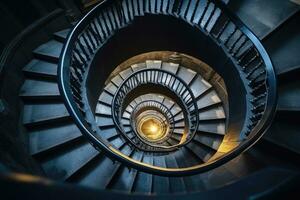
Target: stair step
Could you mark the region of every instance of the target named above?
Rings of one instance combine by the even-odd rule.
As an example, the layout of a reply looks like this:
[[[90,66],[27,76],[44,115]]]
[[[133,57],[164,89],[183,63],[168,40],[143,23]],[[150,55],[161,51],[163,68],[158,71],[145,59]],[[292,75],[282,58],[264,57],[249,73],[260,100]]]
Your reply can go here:
[[[23,69],[24,74],[25,73],[27,77],[42,78],[50,78],[55,80],[57,76],[57,64],[55,64],[48,62],[36,59],[32,59]]]
[[[282,27],[267,38],[263,43],[270,57],[275,68],[275,71],[280,73],[280,72],[292,67],[298,66],[300,62],[300,58],[298,54],[300,43],[300,31],[298,27],[300,16],[299,11],[293,18],[285,23]]]
[[[118,173],[115,178],[116,179],[115,181],[111,181],[110,187],[108,188],[115,190],[126,192],[131,192],[131,182],[133,181],[134,177],[133,171],[137,171],[136,170],[127,168],[128,167],[124,166],[125,165],[121,166]]]
[[[121,76],[117,75],[113,78],[112,78],[111,82],[112,82],[118,87],[122,84],[123,80],[123,78]]]
[[[126,111],[125,110],[122,116],[122,118],[129,119],[131,118],[131,113],[130,113]]]
[[[218,135],[213,135],[201,132],[199,132],[195,135],[194,140],[196,140],[198,142],[203,144],[215,150],[218,150],[219,147],[222,142],[223,139],[224,138]]]
[[[176,141],[176,145],[177,144],[181,141],[182,135],[183,134],[179,134],[175,133],[176,134],[173,134],[169,137]]]
[[[176,122],[174,126],[176,128],[184,128],[185,126],[185,122],[183,121],[178,121],[180,122]]]
[[[196,79],[191,83],[190,88],[195,98],[197,98],[202,94],[212,87],[211,84],[210,84],[206,81],[200,76],[198,75]]]
[[[230,1],[228,5],[233,12],[235,12],[246,25],[260,38],[262,38],[273,30],[283,21],[287,20],[290,15],[290,13],[294,13],[295,11],[299,10],[299,6],[298,6],[290,1],[286,1],[276,0],[272,1],[272,5],[268,0],[252,1],[242,0],[240,1]]]
[[[169,177],[170,191],[172,193],[182,193],[186,191],[186,188],[184,180],[182,177]],[[174,155],[170,154],[171,155],[166,156],[166,166],[169,168],[175,168],[177,169],[179,167],[175,158]]]
[[[297,153],[300,154],[300,130],[298,121],[296,119],[294,120],[276,118],[273,122],[270,128],[264,136],[264,140],[265,139],[270,142],[280,146],[289,150]],[[277,115],[281,115],[278,112]]]
[[[178,135],[181,136],[183,135],[184,129],[185,128],[174,128],[173,132]]]
[[[100,103],[98,103],[95,110],[95,113],[100,115],[111,116],[112,114],[111,107],[105,105]]]
[[[175,102],[169,99],[165,98],[164,98],[163,102],[162,102],[164,106],[165,106],[169,109],[173,107],[175,103]]]
[[[106,104],[104,105],[110,106],[112,104],[113,96],[109,93],[105,91],[103,91],[100,96],[99,99],[100,102]]]
[[[222,106],[218,106],[213,108],[212,108],[208,110],[202,111],[199,112],[199,120],[205,120],[226,119],[224,110]]]
[[[204,123],[199,123],[198,127],[198,131],[202,131],[204,132],[216,134],[223,135],[225,134],[225,124],[221,122],[213,123],[215,122],[206,122]]]
[[[169,177],[159,176],[155,175],[154,177],[153,175],[153,193],[155,194],[159,194],[168,193],[170,190],[170,184]],[[164,156],[155,156],[154,159],[154,165],[157,166],[165,168],[166,167],[166,163],[165,158]]]
[[[129,127],[130,123],[130,120],[128,119],[123,119],[125,118],[121,119],[121,123],[126,126],[127,124]]]
[[[23,123],[27,126],[31,126],[49,123],[51,122],[60,121],[69,118],[70,116],[64,104],[62,103],[50,103],[48,104],[25,104],[24,106]]]
[[[184,119],[184,115],[183,112],[180,112],[180,114],[178,114],[175,116],[174,117],[174,121],[179,121],[183,119]]]
[[[116,129],[114,128],[106,128],[105,130],[101,130],[100,133],[102,135],[98,136],[101,137],[105,139],[108,139],[113,137],[117,137],[119,135]]]
[[[120,165],[120,166],[118,169],[118,171],[114,172],[114,175],[110,181],[108,187],[110,189],[115,189],[123,191],[127,191],[130,192],[131,190],[130,185],[134,177],[133,176],[132,170],[128,168],[124,165]],[[128,154],[131,154],[132,151],[129,147],[128,152]]]
[[[194,71],[190,69],[184,67],[180,67],[178,72],[177,73],[178,77],[179,77],[188,85],[189,85],[196,75],[197,73]]]
[[[221,99],[218,97],[217,93],[213,90],[209,92],[204,95],[204,96],[199,99],[198,99],[197,103],[198,109],[203,109],[211,106],[214,105],[221,103]]]
[[[187,176],[183,178],[185,183],[187,192],[193,192],[202,191],[206,190],[206,188],[204,184],[201,176],[197,175],[192,175],[194,176]]]
[[[128,105],[130,106],[127,106],[125,111],[129,113],[132,113],[135,105],[137,104],[135,102],[133,106],[132,104],[131,106],[132,102]]]
[[[179,64],[175,63],[169,63],[163,62],[162,64],[162,68],[163,70],[168,71],[174,74],[177,74],[177,72],[179,68]]]
[[[142,172],[138,172],[134,186],[134,187],[133,191],[139,193],[146,193],[151,194],[153,190],[152,188],[153,186],[153,175],[151,174],[146,173]],[[145,155],[143,158],[143,162],[152,165],[153,163],[153,157],[150,155]]]
[[[285,111],[285,110],[290,111],[300,111],[300,82],[299,80],[295,80],[297,81],[288,82],[280,85],[278,89],[278,105],[277,109]]]
[[[43,44],[34,50],[33,52],[35,56],[35,57],[46,61],[53,62],[57,63],[59,60],[60,54],[62,50],[63,46],[63,43],[54,40],[50,40],[49,42]]]
[[[184,147],[174,153],[174,156],[177,162],[178,166],[182,168],[183,167],[189,167],[193,165],[201,164],[202,163],[202,159],[198,159],[200,158],[195,154],[188,148],[185,145]]]
[[[162,64],[162,61],[158,60],[147,60],[146,63],[146,67],[149,68],[156,69],[160,69]]]
[[[132,69],[131,68],[127,68],[127,69],[121,71],[119,74],[124,80],[133,73]]]
[[[55,33],[54,34],[54,38],[58,41],[64,43],[67,38],[68,35],[70,31],[70,29],[65,29],[60,31],[59,31]]]
[[[109,140],[110,142],[115,148],[119,149],[123,147],[125,143],[124,142],[120,137],[122,136],[118,137],[116,137]]]
[[[141,97],[140,96],[136,98],[130,103],[130,106],[134,108],[136,106],[138,106],[136,105],[143,101]]]
[[[206,173],[200,175],[199,178],[203,180],[203,183],[206,189],[213,190],[213,189],[221,187],[227,184],[236,180],[237,180],[237,177],[227,169],[223,166],[221,166],[219,167],[214,169]]]
[[[147,101],[152,100],[157,101],[162,103],[164,99],[165,98],[161,95],[155,94],[144,94],[146,95],[142,95],[135,99],[139,100],[139,102],[143,101]]]
[[[121,179],[126,180],[126,188],[125,190],[129,191],[127,192],[132,192],[134,188],[134,186],[136,179],[138,172],[139,174],[138,170],[134,169],[128,169],[128,171],[130,174],[127,175],[127,173],[122,173],[122,175]],[[134,160],[141,161],[143,158],[144,152],[135,151],[132,157]],[[123,186],[123,182],[119,181],[117,183],[118,185],[122,184],[122,186],[116,186],[116,188],[124,187]],[[125,168],[123,169],[127,169],[128,168]]]
[[[20,91],[20,96],[24,99],[60,99],[60,94],[57,83],[48,81],[44,81],[27,79],[23,85]]]
[[[110,189],[112,188],[114,184],[118,179],[119,178],[122,171],[122,167],[121,163],[116,163],[117,166],[114,169],[111,173],[111,175],[108,180],[105,184],[105,188]],[[129,147],[129,152],[126,154],[130,155],[132,151]]]
[[[299,74],[300,70],[300,65],[296,65],[298,66],[292,66],[281,69],[279,70],[281,71],[276,71],[277,75],[280,76],[286,76],[286,79],[288,79],[292,76],[296,74]]]
[[[146,63],[139,63],[131,65],[132,71],[135,72],[146,68],[146,66],[147,68]]]
[[[256,171],[261,170],[261,169],[266,166],[264,164],[260,162],[256,153],[252,153],[256,151],[255,149],[252,149],[240,155],[223,165],[225,169],[229,171],[232,174],[239,178],[242,178]]]
[[[211,150],[207,149],[209,148],[204,148],[204,146],[202,146],[197,142],[193,140],[191,142],[186,145],[190,150],[191,151],[197,156],[204,162],[207,162],[209,159],[210,158],[214,155],[215,151]]]
[[[111,82],[107,84],[104,89],[109,93],[112,95],[114,95],[116,92],[118,88],[112,83]]]
[[[115,168],[119,166],[119,163],[115,163],[107,157],[103,156],[102,157],[102,158],[97,161],[94,165],[90,167],[92,169],[90,169],[86,172],[85,173],[79,181],[80,186],[81,185],[86,186],[97,189],[105,189],[105,188],[111,177],[111,175],[115,169]]]
[[[84,166],[96,156],[100,153],[96,150],[90,143],[86,142],[83,143],[78,145],[73,145],[69,148],[65,148],[63,152],[57,152],[51,159],[42,162],[42,166],[48,176],[54,179],[59,180],[65,180],[77,171],[81,169]]]
[[[171,136],[168,140],[168,143],[172,145],[173,147],[173,145],[177,145],[178,143],[178,141],[174,140]]]
[[[112,118],[110,117],[98,116],[94,117],[96,118],[96,122],[99,127],[101,128],[99,129],[103,128],[108,127],[113,127],[115,126]]]
[[[80,131],[75,124],[69,123],[63,123],[60,125],[58,125],[46,127],[42,128],[44,129],[34,130],[29,133],[29,143],[30,151],[31,155],[33,155],[53,148],[57,146],[73,140],[78,138],[82,136]]]

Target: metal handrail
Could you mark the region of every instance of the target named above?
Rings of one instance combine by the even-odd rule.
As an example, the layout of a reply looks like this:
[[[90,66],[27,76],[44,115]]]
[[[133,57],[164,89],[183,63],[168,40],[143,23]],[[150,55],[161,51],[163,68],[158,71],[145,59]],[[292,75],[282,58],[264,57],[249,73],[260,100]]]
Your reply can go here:
[[[139,112],[145,108],[157,109],[165,118],[167,121],[169,125],[169,131],[164,139],[157,142],[156,143],[156,144],[160,144],[168,140],[172,134],[175,126],[174,122],[174,117],[170,110],[164,105],[160,102],[155,100],[147,100],[141,102],[135,106],[132,112],[130,119],[132,129],[139,139],[144,143],[150,146],[151,147],[158,147],[160,146],[156,145],[144,140],[145,139],[141,138],[137,132],[136,127],[134,122],[138,112]]]
[[[155,100],[145,100],[147,101],[143,101],[136,105],[133,110],[130,118],[131,124],[132,129],[139,140],[150,147],[158,148],[158,151],[161,146],[156,144],[160,144],[168,140],[171,136],[173,132],[175,124],[174,123],[174,117],[170,110],[160,102]],[[136,128],[137,128],[134,123],[136,115],[139,112],[145,107],[153,109],[157,109],[166,119],[170,127],[169,126],[169,131],[164,139],[154,143],[151,143],[141,138],[137,132]],[[148,151],[143,146],[142,149]],[[171,147],[172,146],[168,146],[169,150]]]
[[[175,150],[190,142],[193,138],[196,132],[198,125],[199,121],[198,114],[198,108],[196,103],[195,98],[191,90],[185,82],[181,78],[170,72],[160,69],[151,68],[149,69],[145,69],[139,70],[133,73],[124,80],[116,92],[113,99],[112,112],[113,120],[119,132],[120,132],[124,135],[126,140],[131,143],[138,148],[138,146],[131,142],[129,138],[121,125],[121,116],[122,106],[124,99],[132,89],[136,88],[142,85],[155,84],[161,87],[163,87],[173,92],[184,107],[184,111],[187,113],[186,116],[188,124],[187,125],[188,131],[186,139],[183,143],[180,143],[171,147],[167,147],[161,146],[160,149],[162,151],[171,150]],[[174,90],[174,82],[178,82],[177,88]],[[167,81],[171,79],[173,81]],[[177,91],[179,87],[180,91]]]
[[[95,136],[93,128],[86,121],[83,114],[86,111],[81,107],[82,101],[80,98],[80,89],[82,81],[82,75],[84,75],[89,64],[93,58],[93,52],[98,51],[101,45],[94,48],[85,49],[83,43],[89,40],[94,42],[105,43],[113,33],[107,33],[108,37],[92,32],[98,29],[94,27],[100,13],[109,6],[115,6],[116,12],[116,17],[120,26],[117,29],[130,23],[134,18],[133,11],[128,8],[124,9],[121,4],[122,1],[115,1],[105,0],[90,11],[87,15],[82,18],[69,34],[63,49],[60,59],[58,71],[59,81],[59,89],[65,101],[65,104],[70,114],[81,131],[83,135],[90,139],[91,143],[105,152],[110,157],[129,166],[149,173],[166,176],[176,176],[189,175],[207,171],[217,167],[231,160],[256,143],[263,135],[271,123],[276,106],[277,97],[275,72],[271,61],[265,49],[257,37],[250,31],[248,27],[241,22],[220,0],[209,0],[207,4],[213,6],[213,9],[209,15],[208,8],[210,6],[206,6],[199,23],[193,25],[205,33],[221,46],[231,59],[239,68],[242,75],[248,78],[249,89],[248,93],[251,93],[249,101],[254,105],[251,111],[251,116],[247,116],[251,121],[248,125],[247,138],[238,146],[217,159],[201,164],[190,167],[180,168],[166,168],[154,166],[140,162],[120,153],[104,140]],[[257,68],[265,70],[254,77],[247,76],[242,67],[248,63],[242,63],[249,52],[256,52],[260,61],[262,61],[262,65]],[[224,24],[225,28],[221,27],[218,33],[213,35],[208,26],[215,12],[220,10],[221,16],[225,16],[227,20]],[[188,20],[186,16],[182,16],[177,13],[178,8],[172,8],[165,12],[155,12],[151,14],[159,14],[172,15],[183,20]],[[224,42],[219,37],[230,23],[234,24],[235,29]],[[241,34],[241,38],[244,38],[244,42],[236,43],[230,47],[228,43],[238,29]],[[241,52],[250,44],[252,50]],[[201,24],[205,14],[208,14],[207,21]],[[259,104],[259,99],[263,99],[265,104],[261,106]],[[94,41],[89,39],[92,33],[95,35]],[[143,11],[151,13],[151,10]],[[194,24],[190,20],[189,24]],[[79,53],[80,48],[83,53]]]

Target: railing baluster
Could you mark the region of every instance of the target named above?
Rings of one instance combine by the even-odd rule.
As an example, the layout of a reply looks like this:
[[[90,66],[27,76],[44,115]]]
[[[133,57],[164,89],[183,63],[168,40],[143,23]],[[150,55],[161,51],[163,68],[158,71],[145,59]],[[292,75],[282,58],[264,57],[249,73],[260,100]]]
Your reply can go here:
[[[83,51],[84,50],[86,46],[87,50],[88,48],[89,54],[85,51],[85,53],[86,53],[88,60],[90,56],[88,55],[93,55],[93,50],[92,43],[89,43],[88,39],[86,35],[86,31],[81,34],[83,35],[81,35],[83,40],[85,44],[85,46],[83,45],[82,44],[79,39],[79,43]]]
[[[266,92],[262,94],[257,96],[253,99],[252,98],[251,103],[254,103],[263,98],[267,96],[267,93]]]
[[[263,61],[259,61],[259,62],[255,67],[251,69],[251,71],[246,74],[246,78],[249,79],[252,74],[258,69],[260,68],[260,67],[263,63]]]
[[[210,3],[210,1],[208,0],[206,2],[206,4],[201,15],[198,23],[199,27],[201,27],[202,21],[204,18],[209,7]]]
[[[79,59],[80,59],[82,64],[85,65],[87,64],[86,59],[82,58],[84,57],[82,56],[80,51],[75,47],[74,49],[74,53],[76,53],[73,55],[77,55]],[[78,44],[80,44],[79,41]]]
[[[233,44],[229,47],[228,52],[231,53],[232,53],[232,49],[233,51],[234,49],[242,37],[243,35],[241,32],[240,34]]]
[[[217,8],[213,3],[212,6],[213,4],[213,9],[210,14],[208,18],[203,27],[204,30],[207,30],[208,25],[210,24],[211,20],[215,13],[217,9]]]
[[[97,23],[94,19],[91,23],[93,25],[93,29],[95,33],[95,35],[96,35],[99,42],[99,44],[97,45],[99,45],[104,42],[104,41],[96,24]]]
[[[93,32],[92,34],[91,29],[89,25],[86,30],[86,34],[90,43],[92,46],[92,48],[93,52],[94,52],[98,45],[96,38],[95,40],[95,35],[93,35]]]
[[[102,37],[104,41],[108,38],[108,36],[104,28],[103,29],[102,20],[100,18],[100,16],[99,16],[95,18],[96,21],[99,26],[100,29],[99,30],[100,33],[103,33],[100,35],[103,35],[103,37]]]
[[[196,0],[196,3],[193,11],[190,18],[188,19],[187,20],[193,23],[194,19],[195,19],[195,15],[201,0]]]
[[[244,46],[248,41],[247,37],[244,36],[244,40],[243,41],[235,51],[232,55],[232,56],[236,58],[237,55]]]
[[[265,84],[264,82],[262,83],[261,83],[252,89],[251,94],[253,95],[259,90],[266,85]]]
[[[102,44],[107,41],[118,30],[132,21],[134,17],[143,15],[144,11],[154,13],[166,12],[171,14],[175,17],[179,18],[178,14],[191,23],[196,22],[202,30],[206,30],[205,34],[214,37],[219,44],[220,38],[224,36],[224,44],[223,48],[230,54],[231,58],[241,69],[237,69],[248,79],[249,86],[246,90],[250,97],[249,103],[252,107],[252,117],[248,116],[247,121],[251,120],[251,123],[244,125],[249,128],[244,132],[246,135],[251,134],[252,129],[263,119],[265,109],[273,106],[266,103],[272,102],[272,89],[274,82],[272,82],[272,65],[262,46],[254,35],[239,20],[234,17],[223,3],[217,0],[207,0],[205,4],[200,6],[203,1],[181,0],[153,0],[152,6],[150,1],[128,0],[122,1],[115,1],[108,3],[105,1],[92,11],[89,16],[85,18],[76,26],[67,42],[60,70],[61,75],[60,84],[68,91],[62,93],[68,101],[66,101],[66,106],[74,108],[73,115],[84,124],[88,134],[92,134],[96,132],[94,126],[84,118],[85,112],[82,94],[83,82],[83,77],[86,77],[89,65],[96,54],[96,50],[100,49]],[[112,109],[113,116],[121,116],[122,108],[125,99],[129,92],[133,90],[137,85],[152,83],[163,85],[169,90],[179,96],[180,101],[184,103],[184,108],[187,112],[185,119],[188,118],[189,131],[187,138],[191,137],[191,132],[197,129],[198,109],[193,95],[185,84],[175,75],[155,69],[149,69],[139,72],[130,78],[126,78],[115,94]],[[143,148],[153,151],[160,150],[160,148],[151,146],[142,143],[136,138],[136,143],[131,144],[132,137],[128,139],[123,135],[121,139],[125,139],[126,143],[134,149],[137,143]],[[162,104],[148,102],[147,106],[156,106],[166,113],[166,117],[172,117],[168,113],[167,108],[162,107]],[[208,31],[216,15],[220,13],[216,22],[217,26],[213,26],[213,31]],[[156,169],[149,167],[150,170],[162,172]],[[231,24],[235,27],[231,33]],[[122,135],[122,131],[118,130],[119,134]],[[168,122],[174,122],[173,118]],[[123,157],[128,163],[127,158]],[[115,155],[117,158],[121,155]],[[223,24],[222,20],[226,20]],[[113,120],[120,120],[121,118]]]
[[[224,45],[227,46],[228,43],[232,37],[233,37],[237,30],[237,29],[236,25],[232,31],[231,31],[229,35],[224,41]]]
[[[263,75],[265,75],[266,72],[264,68],[261,72],[260,72],[254,77],[249,81],[249,86],[253,86],[254,83],[255,85],[255,81],[260,77]]]
[[[259,57],[258,53],[256,51],[256,55],[255,53],[254,57],[251,58],[247,63],[242,66],[243,71],[244,70],[252,63]]]

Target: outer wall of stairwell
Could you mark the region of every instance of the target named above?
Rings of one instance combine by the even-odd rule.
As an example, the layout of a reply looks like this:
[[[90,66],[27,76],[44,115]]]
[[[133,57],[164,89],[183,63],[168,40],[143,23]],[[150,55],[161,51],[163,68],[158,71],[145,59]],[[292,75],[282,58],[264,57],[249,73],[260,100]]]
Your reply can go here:
[[[22,108],[22,105],[18,97],[19,90],[24,80],[22,68],[33,58],[32,51],[42,43],[49,40],[52,36],[52,33],[70,26],[69,22],[65,15],[64,10],[60,9],[56,9],[45,16],[34,22],[15,37],[5,48],[0,58],[0,86],[1,84],[0,93],[1,106],[0,121],[0,130],[1,134],[0,147],[0,162],[9,168],[18,171],[42,174],[43,173],[38,165],[37,166],[28,153],[27,146],[28,141],[27,136],[24,132],[23,127],[19,121]]]

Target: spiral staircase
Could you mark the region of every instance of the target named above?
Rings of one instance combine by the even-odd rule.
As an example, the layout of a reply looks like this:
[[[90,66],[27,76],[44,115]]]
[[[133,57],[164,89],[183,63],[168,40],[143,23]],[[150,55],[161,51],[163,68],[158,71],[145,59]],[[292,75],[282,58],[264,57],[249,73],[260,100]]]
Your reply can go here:
[[[22,122],[28,135],[28,147],[31,155],[41,167],[45,177],[59,182],[64,181],[68,183],[104,191],[103,196],[110,198],[217,198],[224,197],[240,199],[270,197],[278,192],[278,188],[299,175],[299,141],[297,119],[299,108],[299,55],[300,43],[298,23],[300,19],[299,5],[290,2],[276,1],[271,6],[268,1],[188,0],[125,0],[113,1],[107,0],[99,4],[74,25],[53,34],[53,39],[41,45],[32,52],[34,57],[23,69],[25,79],[19,94],[23,102]],[[77,199],[86,195],[88,191],[70,197]],[[270,6],[264,10],[263,4]]]

